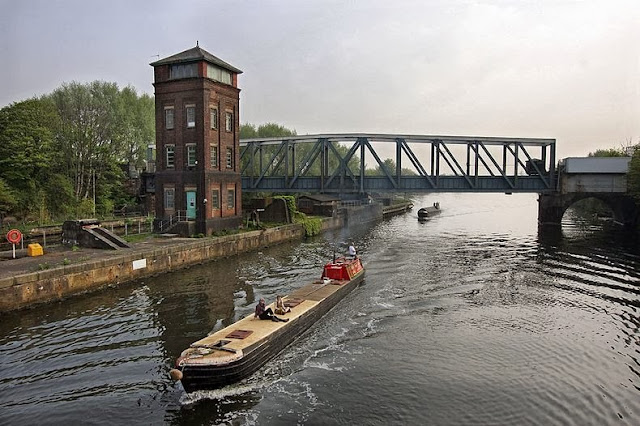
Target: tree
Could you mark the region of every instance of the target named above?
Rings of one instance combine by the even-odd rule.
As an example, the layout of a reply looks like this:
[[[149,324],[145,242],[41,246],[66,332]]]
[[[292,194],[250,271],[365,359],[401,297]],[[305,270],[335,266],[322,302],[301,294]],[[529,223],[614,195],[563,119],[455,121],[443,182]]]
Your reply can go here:
[[[395,176],[396,172],[396,164],[394,159],[388,158],[383,160],[383,164],[386,170],[391,176]],[[378,164],[374,169],[368,168],[365,170],[365,174],[369,176],[386,176],[386,174]],[[414,170],[407,168],[401,168],[401,175],[405,176],[418,175]]]
[[[155,139],[154,100],[147,95],[138,96],[133,88],[128,87],[120,91],[115,83],[95,81],[87,84],[73,83],[64,84],[50,95],[60,115],[60,125],[57,132],[59,152],[63,154],[64,168],[73,185],[75,196],[80,200],[94,198],[102,204],[102,210],[107,212],[114,203],[112,199],[124,175],[119,168],[120,164],[141,166],[146,152],[147,145]]]
[[[257,127],[250,123],[242,124],[240,130],[240,139],[265,138],[282,138],[288,136],[297,136],[296,130],[289,129],[281,125],[269,122],[261,125]],[[296,145],[295,160],[294,168],[300,169],[307,155],[313,148],[313,144],[309,143],[305,143]],[[304,173],[307,176],[320,176],[320,161],[318,156],[312,164],[309,164]],[[339,161],[331,150],[328,161],[329,173],[332,173],[339,165]],[[263,158],[270,159],[277,152],[278,146],[265,146],[263,149]],[[349,161],[348,165],[352,172],[357,173],[359,169],[359,165],[360,161],[358,156],[354,154]],[[333,146],[343,159],[349,151],[349,146],[341,144],[337,144]],[[272,164],[276,165],[285,154],[282,152],[274,160]],[[254,173],[258,172],[256,163]],[[245,159],[243,161],[243,168],[244,164]]]
[[[74,82],[62,85],[50,95],[58,110],[61,120],[58,132],[59,151],[64,155],[65,167],[73,183],[75,196],[80,199],[88,198],[93,195],[92,190],[94,184],[104,165],[116,160],[122,151],[118,136],[118,103],[117,94],[118,90],[116,84],[97,81],[89,84],[82,84]]]
[[[629,168],[627,176],[627,180],[628,190],[631,195],[635,198],[637,203],[640,203],[640,145],[636,145],[631,160],[629,164]]]
[[[94,199],[103,212],[110,212],[112,206],[130,196],[123,190],[125,179],[122,164],[142,167],[148,144],[155,140],[155,115],[153,98],[145,94],[139,96],[131,86],[120,90],[115,83],[95,81],[87,84],[73,82],[64,84],[49,95],[12,104],[0,110],[0,178],[2,182],[0,198],[0,211],[23,217],[37,212],[41,220],[54,216],[67,216],[75,213],[81,204],[84,212],[95,210]]]
[[[119,94],[119,103],[117,111],[118,116],[117,121],[121,123],[117,138],[121,139],[124,149],[121,154],[119,161],[129,165],[134,165],[139,168],[143,167],[148,145],[154,143],[155,139],[155,120],[154,99],[145,93],[139,97],[134,88],[126,87]]]
[[[278,124],[269,122],[261,125],[257,129],[257,137],[262,138],[273,138],[289,136],[296,136],[297,134],[295,129],[292,130]]]
[[[10,187],[6,183],[3,179],[0,179],[0,227],[2,224],[2,219],[9,213],[13,211],[17,204],[17,200]]]
[[[54,141],[54,134],[52,129],[58,121],[58,117],[54,105],[45,99],[39,99],[35,98],[13,104],[0,110],[0,177],[15,196],[15,203],[12,208],[19,208],[24,215],[36,209],[41,196],[37,196],[48,177],[55,160],[53,145]]]
[[[78,202],[77,198],[75,197],[73,185],[71,181],[65,174],[59,173],[52,173],[45,184],[44,189],[46,206],[50,215],[54,217],[66,219],[73,215],[77,206]],[[41,219],[44,219],[41,214]]]
[[[250,123],[240,124],[240,139],[248,139],[257,138],[257,131],[256,126]]]
[[[630,163],[627,178],[627,186],[629,194],[635,198],[636,202],[640,202],[640,150],[638,145],[633,147],[631,137],[625,143],[621,145],[621,148],[600,149],[588,154],[589,157],[627,157],[629,151],[634,150]],[[584,215],[602,214],[602,210],[610,210],[607,208],[603,207],[603,203],[597,200],[590,198],[582,201],[573,206],[574,210],[581,212]]]
[[[269,123],[262,124],[257,127],[253,124],[249,123],[242,124],[240,127],[240,139],[265,138],[275,138],[289,136],[297,136],[295,129],[292,130],[276,123],[268,122]]]
[[[267,138],[273,138],[289,136],[296,136],[296,131],[274,123],[266,123],[257,127],[250,123],[240,125],[240,139]],[[264,148],[263,154],[265,158],[271,158],[276,151],[276,146],[268,146]],[[247,161],[246,157],[243,161],[243,167]],[[278,159],[274,160],[277,164]],[[257,173],[257,169],[253,172]]]
[[[613,148],[609,148],[611,149],[600,149],[588,154],[588,157],[623,157],[627,156],[625,152],[622,151],[624,150]]]

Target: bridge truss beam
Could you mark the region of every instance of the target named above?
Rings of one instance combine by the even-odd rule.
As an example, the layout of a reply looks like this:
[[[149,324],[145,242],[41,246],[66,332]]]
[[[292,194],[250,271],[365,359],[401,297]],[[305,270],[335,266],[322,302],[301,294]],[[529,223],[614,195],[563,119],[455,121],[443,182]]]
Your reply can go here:
[[[266,191],[287,193],[310,192],[338,193],[403,192],[551,192],[556,190],[555,151],[555,139],[448,136],[368,134],[329,134],[241,140],[241,163],[243,191],[248,192]]]

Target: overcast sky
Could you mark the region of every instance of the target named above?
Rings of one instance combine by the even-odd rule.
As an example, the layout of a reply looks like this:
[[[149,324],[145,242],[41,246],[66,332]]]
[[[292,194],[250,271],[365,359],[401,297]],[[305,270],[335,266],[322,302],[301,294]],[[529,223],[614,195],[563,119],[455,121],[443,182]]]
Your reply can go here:
[[[275,122],[296,130],[299,134],[353,132],[530,137],[556,138],[558,158],[584,155],[599,148],[619,147],[630,138],[640,143],[640,1],[389,1],[240,1],[58,1],[0,0],[0,106],[51,92],[65,82],[104,80],[152,94],[153,71],[149,63],[195,46],[197,39],[201,47],[245,72],[240,77],[242,123]]]

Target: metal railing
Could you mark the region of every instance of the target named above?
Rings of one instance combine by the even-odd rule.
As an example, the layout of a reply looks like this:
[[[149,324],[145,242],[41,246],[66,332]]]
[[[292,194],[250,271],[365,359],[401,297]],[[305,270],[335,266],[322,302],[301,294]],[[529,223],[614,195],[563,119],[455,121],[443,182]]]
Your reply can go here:
[[[62,244],[62,238],[63,234],[61,225],[54,225],[50,226],[41,226],[23,233],[23,238],[17,245],[16,249],[25,249],[30,243],[37,243],[46,248]],[[100,226],[108,230],[117,235],[126,237],[126,236],[142,234],[149,234],[153,232],[153,222],[144,216],[136,219],[128,219],[123,223],[108,221],[102,222]],[[11,249],[11,245],[3,239],[0,242],[0,251],[6,251]],[[0,227],[0,235],[4,235],[4,229],[10,229],[10,227]]]
[[[158,232],[164,232],[170,230],[173,226],[180,222],[188,221],[186,210],[177,210],[174,214],[169,216],[169,218],[162,220],[158,225]]]

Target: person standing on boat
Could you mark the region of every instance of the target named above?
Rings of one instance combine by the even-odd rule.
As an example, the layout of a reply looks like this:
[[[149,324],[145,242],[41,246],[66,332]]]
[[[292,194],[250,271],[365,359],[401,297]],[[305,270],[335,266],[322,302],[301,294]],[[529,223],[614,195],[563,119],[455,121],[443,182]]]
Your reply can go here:
[[[266,307],[265,301],[262,297],[256,306],[255,311],[254,317],[263,320],[271,320],[275,322],[287,322],[289,319],[282,319],[275,316],[271,308]]]
[[[275,313],[279,315],[284,315],[292,310],[290,308],[286,306],[285,305],[282,296],[278,295],[277,296],[276,300]]]

